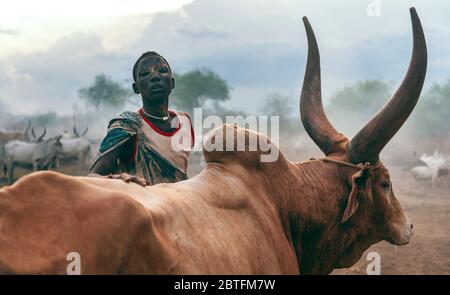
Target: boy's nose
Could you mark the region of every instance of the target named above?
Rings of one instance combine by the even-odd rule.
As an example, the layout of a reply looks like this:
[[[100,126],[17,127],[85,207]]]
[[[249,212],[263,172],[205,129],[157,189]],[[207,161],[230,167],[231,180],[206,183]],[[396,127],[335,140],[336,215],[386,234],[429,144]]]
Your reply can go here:
[[[159,76],[158,75],[154,75],[151,79],[150,81],[153,82],[159,82],[161,80]]]

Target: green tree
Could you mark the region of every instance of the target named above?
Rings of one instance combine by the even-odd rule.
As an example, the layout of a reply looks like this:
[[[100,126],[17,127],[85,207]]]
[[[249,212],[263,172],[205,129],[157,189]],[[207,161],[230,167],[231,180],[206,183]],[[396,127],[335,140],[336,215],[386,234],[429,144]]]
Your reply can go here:
[[[360,128],[382,108],[391,95],[391,84],[383,81],[375,80],[366,80],[364,81],[359,81],[352,85],[339,90],[336,94],[331,97],[329,104],[325,105],[325,110],[333,125],[341,132],[350,137],[354,135]]]
[[[96,76],[93,84],[87,88],[83,88],[79,89],[78,93],[80,98],[84,99],[88,105],[93,106],[97,111],[101,106],[114,107],[122,107],[127,101],[130,94],[130,91],[119,83],[104,75],[105,74],[101,74]]]
[[[363,81],[360,81],[353,85],[348,87],[346,87],[339,91],[331,98],[329,106],[331,112],[347,111],[348,110],[366,115],[371,115],[379,111],[390,96],[391,86],[385,82],[377,80],[367,80]]]
[[[426,136],[450,136],[450,124],[448,123],[450,116],[450,79],[445,84],[441,85],[434,83],[431,87],[419,101],[414,113],[413,114],[413,119],[412,126],[416,134],[421,137]]]
[[[298,127],[298,120],[293,121],[293,117],[292,116],[294,108],[294,104],[292,99],[286,96],[284,96],[279,93],[272,93],[267,96],[260,109],[263,115],[268,116],[279,116],[280,131],[287,132],[291,131],[294,125]]]
[[[273,93],[268,95],[261,108],[264,115],[273,116],[277,115],[284,117],[288,117],[292,115],[293,107],[293,102],[291,98],[284,96],[279,93]]]
[[[180,75],[175,73],[173,75],[175,79],[175,87],[171,95],[172,102],[180,109],[192,113],[194,108],[202,106],[208,100],[212,100],[216,105],[220,102],[229,99],[229,94],[230,88],[225,80],[209,69],[196,69]]]

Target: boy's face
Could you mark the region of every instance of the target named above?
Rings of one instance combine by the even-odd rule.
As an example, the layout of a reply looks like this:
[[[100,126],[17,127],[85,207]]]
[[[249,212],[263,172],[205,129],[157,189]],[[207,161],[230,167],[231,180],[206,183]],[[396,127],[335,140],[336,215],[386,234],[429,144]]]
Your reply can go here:
[[[133,84],[133,89],[136,94],[141,94],[144,99],[157,100],[166,99],[174,86],[174,81],[167,63],[159,57],[155,56],[149,56],[140,61],[136,70],[136,80]]]

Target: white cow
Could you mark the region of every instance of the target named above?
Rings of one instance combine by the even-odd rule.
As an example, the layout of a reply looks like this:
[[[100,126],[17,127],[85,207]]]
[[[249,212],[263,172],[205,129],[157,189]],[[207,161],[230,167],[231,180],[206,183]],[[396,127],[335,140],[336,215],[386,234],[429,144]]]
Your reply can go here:
[[[90,142],[84,138],[80,137],[78,138],[63,138],[59,141],[62,143],[64,150],[64,154],[59,158],[65,160],[76,160],[78,164],[83,170],[87,169],[90,159],[91,153],[91,149]],[[59,167],[56,169],[59,170]],[[59,166],[59,162],[58,165]]]
[[[3,149],[3,160],[5,163],[9,183],[11,184],[13,180],[14,170],[16,166],[28,169],[32,169],[34,171],[48,169],[55,166],[58,157],[63,154],[63,144],[60,142],[61,136],[58,137],[35,143],[32,143],[19,140],[14,140],[7,143]]]
[[[79,138],[84,137],[88,130],[88,125],[85,129],[80,135],[76,128],[76,126],[74,126],[73,129],[73,133],[71,134],[66,130],[63,132],[62,137],[64,139],[68,139]]]
[[[434,187],[438,178],[449,174],[448,159],[437,151],[435,151],[433,155],[428,156],[427,154],[423,154],[419,159],[427,165],[416,166],[410,170],[411,174],[415,180],[420,181],[431,181],[431,187]]]
[[[73,128],[73,135],[66,131],[62,135],[61,142],[64,148],[64,155],[59,158],[56,164],[56,169],[60,171],[60,160],[67,161],[76,161],[77,165],[81,170],[82,173],[87,171],[88,166],[91,159],[91,145],[89,141],[83,137],[88,131],[88,127],[80,134],[77,130],[75,125]]]
[[[28,138],[31,139],[27,141],[36,142],[42,142],[44,139],[45,134],[46,136],[47,129],[45,126],[44,129],[42,133],[39,137],[35,135],[34,127],[31,128],[32,137],[34,138]],[[27,135],[28,137],[30,136],[28,135]]]

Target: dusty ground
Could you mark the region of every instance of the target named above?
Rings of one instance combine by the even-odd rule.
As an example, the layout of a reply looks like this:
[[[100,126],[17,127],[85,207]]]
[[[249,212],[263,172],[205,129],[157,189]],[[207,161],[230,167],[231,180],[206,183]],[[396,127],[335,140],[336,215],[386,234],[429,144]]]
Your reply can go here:
[[[438,187],[431,189],[428,184],[417,184],[411,188],[408,178],[398,171],[392,168],[390,170],[395,191],[407,214],[412,220],[414,224],[414,234],[409,245],[398,247],[385,242],[379,243],[371,247],[364,253],[359,262],[349,269],[334,270],[333,274],[366,274],[366,268],[371,261],[367,261],[367,253],[375,251],[379,253],[381,258],[381,274],[450,274],[450,178],[447,183],[440,183]],[[69,174],[83,174],[72,167],[64,167],[63,172]],[[18,176],[28,172],[24,170],[17,169]],[[5,185],[5,179],[0,178],[0,186]]]

